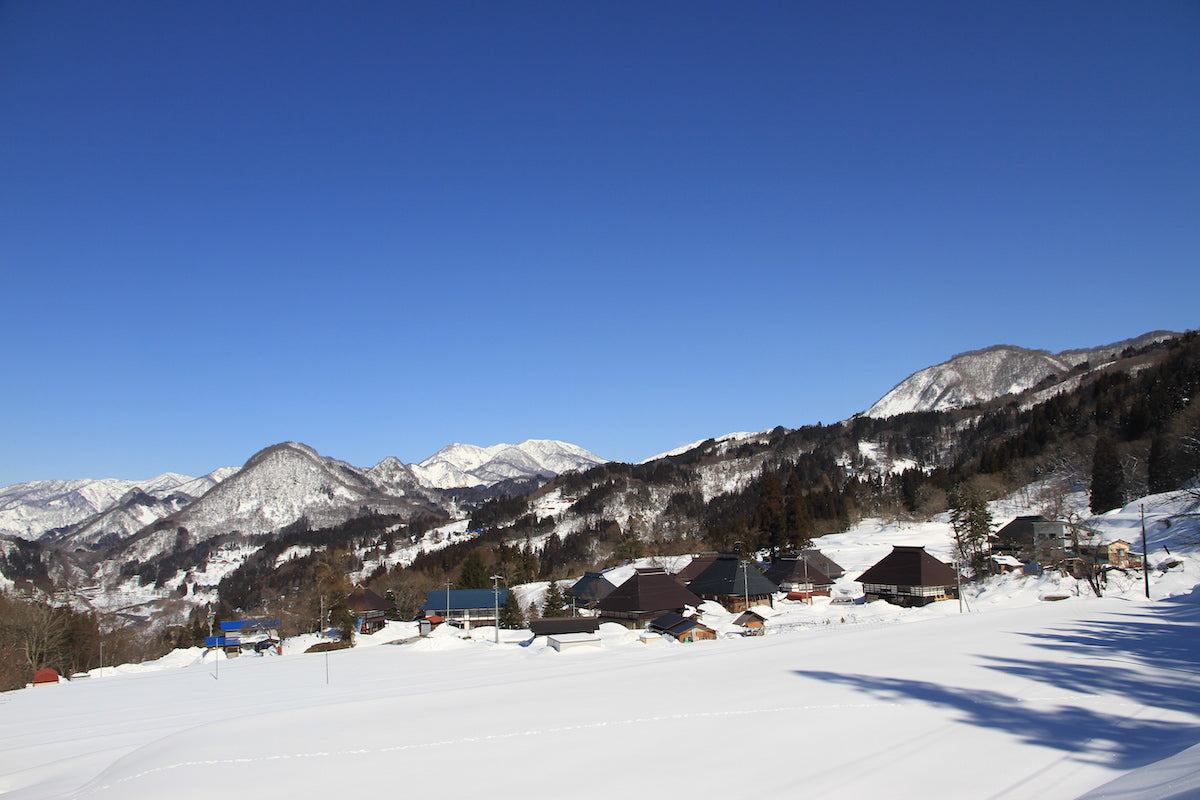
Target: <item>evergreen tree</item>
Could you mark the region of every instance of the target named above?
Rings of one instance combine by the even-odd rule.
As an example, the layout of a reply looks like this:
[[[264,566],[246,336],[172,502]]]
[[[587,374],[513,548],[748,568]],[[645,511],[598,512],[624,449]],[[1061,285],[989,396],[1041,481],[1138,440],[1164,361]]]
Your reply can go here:
[[[803,493],[800,480],[797,474],[793,472],[789,478],[785,491],[784,511],[787,534],[786,541],[787,549],[798,551],[805,549],[811,545],[814,526],[811,513]]]
[[[566,598],[562,589],[556,581],[551,581],[544,599],[541,617],[546,618],[552,618],[569,616],[571,612],[570,600]]]
[[[1090,508],[1093,513],[1099,514],[1122,506],[1124,502],[1124,478],[1121,462],[1114,442],[1108,437],[1102,435],[1097,439],[1093,456],[1091,481]]]
[[[516,598],[516,594],[510,590],[505,604],[501,607],[500,614],[499,624],[501,628],[515,630],[524,628],[527,624],[519,604]]]
[[[482,553],[480,549],[476,548],[470,551],[462,563],[457,585],[458,589],[482,589],[491,588],[492,584],[487,566]]]
[[[986,571],[987,563],[986,559],[990,538],[993,532],[991,516],[986,503],[976,492],[968,489],[960,489],[952,494],[950,515],[954,536],[956,558],[961,564],[970,568],[976,577],[982,576]]]

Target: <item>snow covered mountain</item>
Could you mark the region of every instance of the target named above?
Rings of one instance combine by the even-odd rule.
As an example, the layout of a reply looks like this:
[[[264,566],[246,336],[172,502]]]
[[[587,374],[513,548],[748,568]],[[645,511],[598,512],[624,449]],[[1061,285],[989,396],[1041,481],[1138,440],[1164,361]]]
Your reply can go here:
[[[134,481],[111,479],[51,480],[32,481],[0,488],[0,534],[33,540],[51,531],[76,525],[116,507],[132,492],[138,492],[160,501],[172,496],[196,499],[238,470],[233,467],[222,467],[198,479],[174,473],[165,473],[147,481]]]
[[[955,409],[1030,390],[1044,381],[1055,382],[1075,369],[1085,366],[1090,371],[1113,361],[1128,348],[1138,348],[1178,336],[1175,332],[1156,331],[1136,338],[1094,348],[1068,350],[1057,354],[1007,345],[1000,345],[960,354],[943,363],[920,370],[904,380],[885,395],[866,412],[867,417],[885,418],[911,412]]]
[[[590,452],[575,445],[555,440],[531,439],[516,445],[499,444],[488,447],[457,443],[449,445],[423,461],[411,467],[412,472],[424,485],[444,489],[484,485],[488,486],[509,478],[539,476],[549,478],[563,472],[586,469],[607,462]]]
[[[192,540],[203,540],[219,534],[235,532],[248,535],[269,534],[304,518],[314,527],[338,524],[361,514],[364,507],[378,513],[410,516],[419,513],[440,513],[436,503],[396,459],[386,460],[371,471],[362,470],[335,459],[323,457],[310,447],[301,443],[287,442],[269,447],[254,455],[243,468],[197,500],[154,527],[159,529],[184,527]],[[144,531],[140,539],[155,538]],[[144,542],[138,545],[139,553],[146,548]]]

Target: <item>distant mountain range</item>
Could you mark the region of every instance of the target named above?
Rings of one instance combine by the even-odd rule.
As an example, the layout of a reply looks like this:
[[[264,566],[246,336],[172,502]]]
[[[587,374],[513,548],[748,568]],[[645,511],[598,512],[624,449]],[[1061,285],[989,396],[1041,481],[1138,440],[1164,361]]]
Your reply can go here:
[[[263,449],[241,468],[223,467],[197,479],[169,472],[146,482],[109,479],[36,481],[0,488],[0,534],[31,540],[40,539],[69,549],[94,549],[130,538],[141,530],[168,517],[200,538],[212,530],[260,533],[278,529],[304,516],[315,524],[334,524],[356,514],[363,506],[382,513],[406,513],[414,510],[435,511],[443,506],[437,490],[470,487],[487,487],[516,478],[540,478],[543,482],[564,471],[588,468],[606,461],[576,445],[550,440],[529,440],[516,445],[502,444],[486,447],[453,443],[417,465],[406,465],[392,456],[366,470],[323,456],[304,444],[284,443]]]
[[[1002,346],[962,354],[908,377],[865,413],[835,425],[726,435],[673,451],[638,465],[614,465],[578,446],[548,439],[484,447],[455,443],[414,465],[390,457],[369,468],[354,467],[294,441],[273,445],[253,455],[242,468],[224,467],[198,479],[170,473],[145,482],[108,480],[36,481],[0,488],[0,587],[19,579],[24,585],[90,587],[81,602],[114,608],[132,598],[155,608],[169,588],[192,603],[212,602],[214,584],[268,542],[280,536],[328,529],[370,516],[389,529],[422,518],[403,541],[389,541],[390,567],[478,534],[465,524],[480,511],[484,527],[550,526],[561,536],[621,528],[660,537],[702,526],[704,505],[722,497],[734,497],[760,479],[768,465],[808,458],[821,469],[836,464],[839,474],[889,474],[903,467],[939,467],[958,446],[959,427],[946,424],[936,442],[926,428],[915,438],[904,421],[887,419],[910,412],[958,409],[1018,395],[1027,406],[1053,393],[1067,391],[1104,369],[1121,369],[1133,374],[1163,355],[1154,345],[1176,335],[1157,332],[1103,347],[1057,353]],[[382,569],[378,537],[362,539],[360,559]],[[486,501],[507,496],[516,501],[484,510]]]

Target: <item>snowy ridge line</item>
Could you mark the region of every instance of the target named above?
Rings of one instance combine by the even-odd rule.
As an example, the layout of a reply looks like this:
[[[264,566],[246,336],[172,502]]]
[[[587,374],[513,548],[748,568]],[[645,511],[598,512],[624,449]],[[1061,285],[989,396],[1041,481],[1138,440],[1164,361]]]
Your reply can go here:
[[[744,709],[716,712],[697,712],[634,718],[618,721],[608,721],[487,735],[383,747],[282,754],[253,757],[210,759],[181,762],[164,765],[123,777],[111,783],[90,787],[82,787],[74,796],[82,796],[79,792],[95,789],[104,790],[152,775],[180,768],[220,766],[306,759],[383,754],[539,736],[554,735],[571,732],[694,719],[737,717],[752,715],[835,709],[865,709],[901,706],[899,702],[875,702],[846,704],[816,704],[783,706],[761,709]]]

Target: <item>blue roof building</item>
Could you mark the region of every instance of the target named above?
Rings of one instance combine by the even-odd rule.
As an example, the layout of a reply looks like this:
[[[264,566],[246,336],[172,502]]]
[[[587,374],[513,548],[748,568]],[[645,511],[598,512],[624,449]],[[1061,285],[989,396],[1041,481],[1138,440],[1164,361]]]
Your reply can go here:
[[[486,589],[452,590],[433,590],[428,592],[426,600],[420,607],[423,616],[434,614],[440,615],[452,624],[460,625],[465,629],[480,625],[496,625],[495,611],[497,607],[503,608],[508,599],[509,589],[501,588],[497,591]]]

